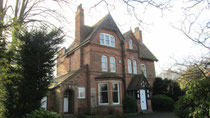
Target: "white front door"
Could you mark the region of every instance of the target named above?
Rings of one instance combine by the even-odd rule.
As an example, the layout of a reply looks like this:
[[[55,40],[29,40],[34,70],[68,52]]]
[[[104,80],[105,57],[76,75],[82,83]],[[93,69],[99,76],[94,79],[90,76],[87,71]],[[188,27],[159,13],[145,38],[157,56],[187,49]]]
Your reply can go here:
[[[141,109],[143,110],[147,110],[146,96],[145,91],[146,90],[140,90],[140,97]]]
[[[64,98],[64,112],[68,112],[68,98]]]

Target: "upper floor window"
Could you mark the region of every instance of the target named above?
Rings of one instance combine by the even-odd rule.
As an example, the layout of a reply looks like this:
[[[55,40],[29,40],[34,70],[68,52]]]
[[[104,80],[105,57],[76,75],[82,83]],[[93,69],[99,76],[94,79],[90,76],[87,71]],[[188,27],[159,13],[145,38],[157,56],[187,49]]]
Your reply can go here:
[[[130,38],[129,43],[129,49],[133,49],[133,42]]]
[[[128,73],[132,73],[132,64],[130,59],[128,59],[127,63],[128,61]]]
[[[137,65],[136,60],[133,60],[133,73],[136,74],[137,74]]]
[[[114,57],[110,57],[110,68],[111,72],[116,72],[116,65],[115,58]]]
[[[140,69],[143,73],[145,77],[147,77],[146,66],[145,64],[141,64],[140,67]]]
[[[100,44],[103,45],[114,47],[115,47],[115,40],[114,36],[113,36],[109,34],[104,33],[100,33]]]
[[[101,61],[102,59],[102,71],[108,71],[108,68],[107,65],[108,67],[107,62],[107,56],[104,56],[103,54]]]

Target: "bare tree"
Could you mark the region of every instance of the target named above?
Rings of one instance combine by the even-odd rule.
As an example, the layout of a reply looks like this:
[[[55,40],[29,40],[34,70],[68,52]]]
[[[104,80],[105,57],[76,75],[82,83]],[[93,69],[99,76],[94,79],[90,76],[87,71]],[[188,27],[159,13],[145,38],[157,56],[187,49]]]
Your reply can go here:
[[[193,0],[189,1],[183,0],[183,4],[185,4],[185,5],[182,10],[183,10],[184,16],[180,24],[180,27],[177,27],[173,26],[177,29],[184,35],[189,39],[194,42],[208,49],[210,49],[210,19],[208,16],[210,13],[210,1],[208,0]]]
[[[52,18],[59,21],[59,22],[66,21],[64,22],[69,22],[63,14],[54,8],[50,8],[47,4],[47,3],[51,2],[57,5],[58,7],[59,5],[61,10],[64,6],[70,7],[71,1],[69,0],[51,0],[53,1],[45,0],[0,0],[0,43],[3,42],[5,42],[5,38],[4,37],[6,33],[5,32],[9,30],[7,29],[13,27],[13,30],[18,29],[18,27],[25,26],[23,27],[31,26],[35,26],[38,24],[48,24],[53,25],[53,23],[52,23],[47,20],[44,20],[47,18],[45,17]],[[33,24],[36,23],[36,25]]]

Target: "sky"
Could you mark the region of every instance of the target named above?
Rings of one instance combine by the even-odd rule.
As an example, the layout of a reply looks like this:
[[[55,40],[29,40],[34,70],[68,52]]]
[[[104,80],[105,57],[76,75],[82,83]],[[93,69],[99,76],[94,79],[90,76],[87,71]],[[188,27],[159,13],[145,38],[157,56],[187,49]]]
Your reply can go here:
[[[155,63],[156,70],[156,74],[158,74],[163,70],[170,68],[174,64],[174,60],[182,61],[181,60],[193,57],[200,57],[210,51],[194,43],[190,40],[174,27],[180,27],[179,23],[183,18],[183,12],[181,7],[183,7],[183,3],[179,1],[179,2],[175,1],[170,9],[161,11],[162,10],[149,6],[145,7],[145,5],[134,3],[131,4],[135,6],[135,11],[137,18],[133,15],[129,14],[129,12],[132,12],[132,9],[127,9],[127,5],[123,4],[121,0],[107,0],[109,3],[114,4],[114,7],[110,6],[108,11],[105,2],[99,3],[96,7],[92,7],[101,0],[72,0],[72,3],[70,7],[64,6],[62,9],[62,13],[69,19],[69,22],[63,25],[64,29],[67,33],[66,41],[64,42],[63,46],[67,48],[74,40],[75,30],[74,32],[75,26],[75,13],[79,4],[81,4],[84,10],[85,16],[85,25],[92,26],[109,13],[111,14],[114,20],[118,26],[122,33],[124,33],[131,29],[134,31],[135,27],[139,27],[143,34],[143,42],[158,59],[159,61]],[[209,20],[204,13],[203,18]],[[138,19],[143,20],[140,25]],[[56,7],[52,5],[46,4],[51,7]]]

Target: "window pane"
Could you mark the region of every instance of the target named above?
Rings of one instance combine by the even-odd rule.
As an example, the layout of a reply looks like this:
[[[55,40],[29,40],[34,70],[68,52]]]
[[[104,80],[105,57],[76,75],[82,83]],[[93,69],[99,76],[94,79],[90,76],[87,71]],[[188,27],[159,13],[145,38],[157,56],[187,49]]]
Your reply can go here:
[[[102,92],[107,91],[107,84],[100,84],[100,91]]]
[[[104,34],[100,34],[100,44],[104,44]]]
[[[99,84],[99,103],[108,103],[108,88],[107,84]]]
[[[110,57],[110,68],[111,72],[116,72],[116,67],[115,58],[114,57]]]
[[[78,98],[85,98],[85,88],[83,87],[79,87],[78,90]]]
[[[146,66],[145,64],[141,64],[140,69],[141,67],[141,70],[143,73],[145,77],[147,77]]]
[[[115,47],[115,40],[113,36],[111,36],[111,46]]]
[[[107,35],[105,35],[105,45],[109,45],[109,36]]]
[[[133,73],[136,74],[137,74],[137,67],[136,60],[133,60]]]
[[[102,56],[102,71],[107,71],[108,70],[107,67],[107,57],[106,56]]]
[[[108,93],[106,92],[101,92],[100,95],[100,103],[108,103]]]
[[[132,60],[128,59],[128,73],[132,73],[132,68],[131,61]]]
[[[112,93],[113,97],[112,95],[113,103],[115,104],[119,104],[119,84],[112,84]]]
[[[133,44],[132,40],[129,40],[129,49],[133,49]]]

